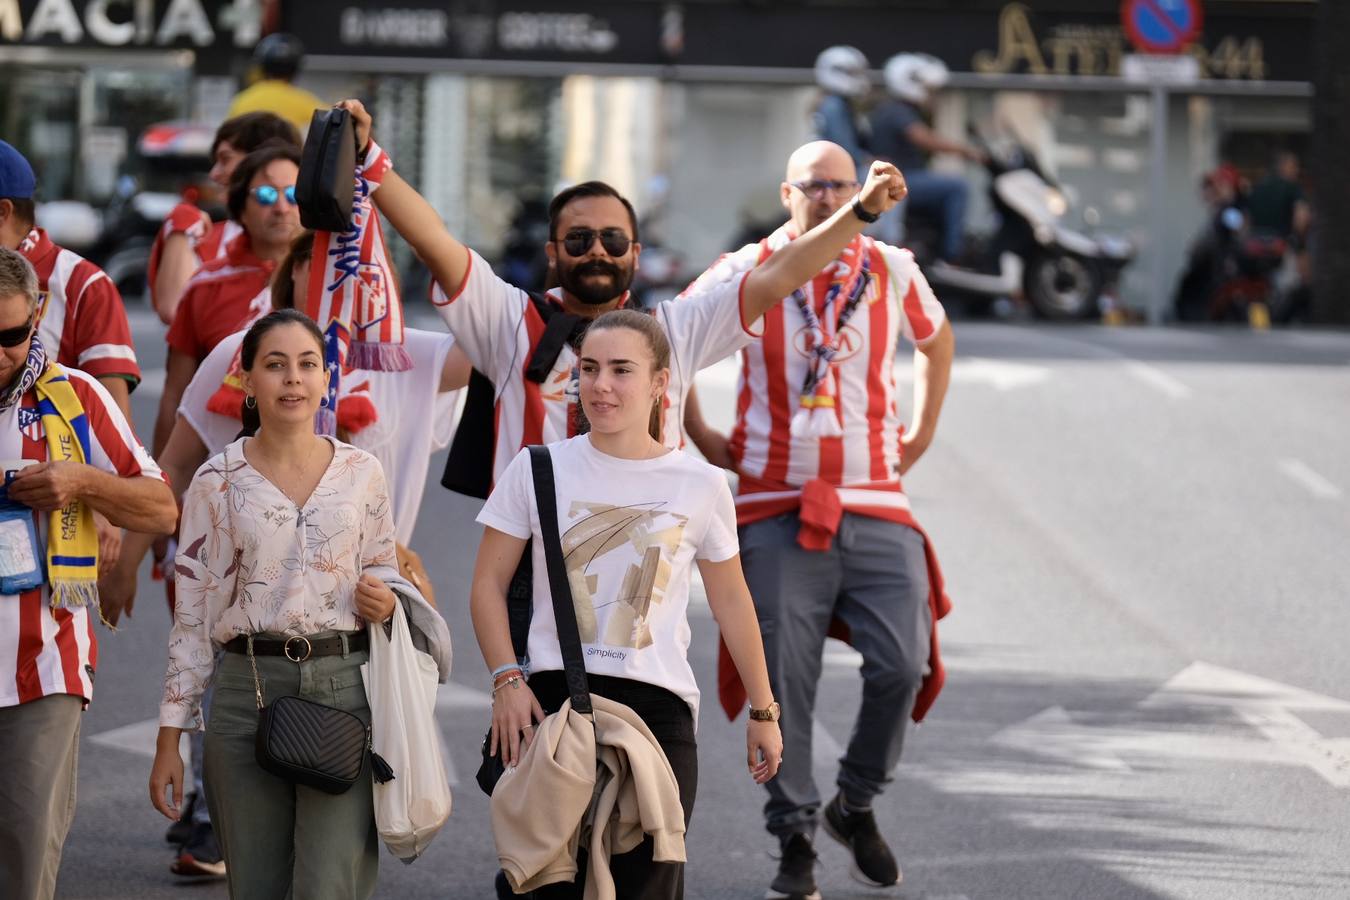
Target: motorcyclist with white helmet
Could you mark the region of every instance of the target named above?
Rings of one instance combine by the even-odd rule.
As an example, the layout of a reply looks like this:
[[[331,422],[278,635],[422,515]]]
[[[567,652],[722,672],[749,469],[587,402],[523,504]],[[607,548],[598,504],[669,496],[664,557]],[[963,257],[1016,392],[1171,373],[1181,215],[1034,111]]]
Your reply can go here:
[[[935,172],[928,168],[928,156],[939,153],[955,153],[973,161],[983,161],[984,153],[970,144],[943,137],[926,123],[936,94],[949,80],[949,70],[941,60],[927,54],[903,53],[889,58],[884,69],[884,81],[889,97],[875,108],[871,113],[869,147],[876,157],[893,163],[903,172],[910,189],[906,204],[940,219],[943,231],[938,258],[952,264],[960,259],[968,191],[966,182],[960,178]],[[903,241],[903,210],[894,208],[878,229],[881,240],[898,245]]]
[[[818,139],[832,142],[844,148],[852,156],[859,171],[865,173],[873,157],[868,148],[868,123],[856,104],[866,96],[871,86],[868,60],[860,50],[852,46],[838,45],[827,48],[818,55],[815,65],[815,79],[822,92],[822,98],[813,113],[814,136]]]

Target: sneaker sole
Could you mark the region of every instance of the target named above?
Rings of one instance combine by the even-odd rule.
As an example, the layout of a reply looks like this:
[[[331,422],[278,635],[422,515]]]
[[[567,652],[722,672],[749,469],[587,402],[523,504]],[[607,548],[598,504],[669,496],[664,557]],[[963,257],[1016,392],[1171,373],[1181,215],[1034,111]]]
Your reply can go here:
[[[184,878],[207,879],[216,879],[226,877],[226,867],[223,860],[217,863],[208,863],[197,860],[188,854],[183,854],[171,864],[170,868],[172,873]]]
[[[765,900],[822,900],[822,894],[817,890],[807,894],[799,893],[784,893],[770,888],[765,895]]]
[[[890,883],[879,882],[866,876],[857,865],[853,858],[851,845],[834,827],[828,816],[821,816],[821,823],[826,833],[849,852],[850,860],[850,877],[855,881],[866,886],[879,889],[885,889],[899,886],[903,880],[903,872],[900,873],[895,881]]]

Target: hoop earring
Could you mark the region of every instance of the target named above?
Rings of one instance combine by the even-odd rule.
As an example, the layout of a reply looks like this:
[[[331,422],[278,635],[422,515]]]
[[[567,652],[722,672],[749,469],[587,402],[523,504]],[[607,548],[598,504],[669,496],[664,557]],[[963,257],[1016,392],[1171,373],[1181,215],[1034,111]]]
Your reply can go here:
[[[329,399],[326,394],[321,400],[320,406],[326,408],[329,404]]]
[[[245,407],[249,409],[256,409],[256,398],[252,395],[246,395],[244,402]]]

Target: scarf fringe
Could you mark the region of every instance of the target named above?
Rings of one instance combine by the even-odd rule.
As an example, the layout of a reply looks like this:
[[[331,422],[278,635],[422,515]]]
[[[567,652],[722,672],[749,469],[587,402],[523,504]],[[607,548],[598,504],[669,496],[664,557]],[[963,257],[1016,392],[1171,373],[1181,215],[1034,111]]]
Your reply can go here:
[[[815,438],[842,437],[843,432],[832,407],[800,408],[794,414],[790,424],[790,435],[795,438]]]
[[[371,371],[410,371],[413,367],[413,361],[402,344],[353,340],[348,347],[346,362],[350,368]]]
[[[321,435],[336,436],[337,426],[337,416],[330,407],[321,407],[317,412],[315,416],[315,433]]]
[[[99,601],[97,579],[75,579],[65,577],[58,579],[52,578],[50,607],[55,608],[71,609],[93,605],[98,607]]]

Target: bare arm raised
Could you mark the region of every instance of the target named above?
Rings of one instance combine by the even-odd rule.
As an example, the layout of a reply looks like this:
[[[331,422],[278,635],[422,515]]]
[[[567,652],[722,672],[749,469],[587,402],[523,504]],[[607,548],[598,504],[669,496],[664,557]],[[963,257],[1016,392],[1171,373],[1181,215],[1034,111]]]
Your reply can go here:
[[[452,291],[463,282],[470,265],[468,248],[450,234],[434,208],[410,185],[392,170],[384,176],[379,190],[373,194],[375,205],[427,266],[435,279],[446,291]],[[337,106],[350,112],[355,124],[359,144],[364,150],[370,141],[372,118],[359,100],[344,100]]]
[[[854,238],[861,234],[866,224],[853,210],[852,204],[846,204],[824,222],[787,244],[750,272],[745,281],[743,293],[743,312],[746,323],[754,322],[792,292],[817,274],[840,254]],[[857,199],[866,212],[873,215],[884,213],[906,197],[907,189],[903,176],[893,164],[878,161],[873,163]]]

